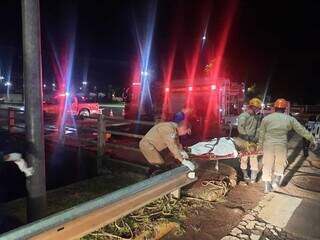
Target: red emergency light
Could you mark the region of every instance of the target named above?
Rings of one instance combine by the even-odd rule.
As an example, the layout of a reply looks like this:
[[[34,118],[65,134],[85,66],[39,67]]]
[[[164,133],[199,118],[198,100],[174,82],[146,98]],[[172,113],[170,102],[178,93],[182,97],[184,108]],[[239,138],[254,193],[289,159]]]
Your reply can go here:
[[[169,87],[166,87],[165,90],[165,92],[169,92],[170,88],[169,90]]]
[[[57,96],[61,97],[66,97],[70,96],[70,93],[68,92],[64,92],[66,93],[62,93]]]
[[[142,84],[139,82],[133,82],[132,85],[135,86],[140,86]]]
[[[211,85],[211,90],[214,90],[212,91],[216,90],[216,85]]]
[[[193,89],[193,87],[191,85],[189,88],[188,86],[188,91],[192,91]]]

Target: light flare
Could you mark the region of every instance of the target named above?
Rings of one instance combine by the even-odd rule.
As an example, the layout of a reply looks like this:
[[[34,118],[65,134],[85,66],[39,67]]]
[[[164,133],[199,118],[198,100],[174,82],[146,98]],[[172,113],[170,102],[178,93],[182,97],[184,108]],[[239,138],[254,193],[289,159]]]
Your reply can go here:
[[[238,5],[238,1],[230,1],[226,14],[226,18],[222,33],[218,43],[218,47],[215,56],[215,66],[210,74],[210,77],[212,84],[216,85],[219,77],[224,54],[228,39],[230,31]],[[221,112],[220,107],[217,112],[217,104],[219,98],[219,94],[224,93],[221,90],[218,95],[216,91],[212,91],[209,98],[209,102],[206,113],[204,128],[203,134],[203,138],[209,137],[207,136],[210,135],[209,128],[213,129],[212,128],[216,126],[219,126],[220,122],[218,111]]]

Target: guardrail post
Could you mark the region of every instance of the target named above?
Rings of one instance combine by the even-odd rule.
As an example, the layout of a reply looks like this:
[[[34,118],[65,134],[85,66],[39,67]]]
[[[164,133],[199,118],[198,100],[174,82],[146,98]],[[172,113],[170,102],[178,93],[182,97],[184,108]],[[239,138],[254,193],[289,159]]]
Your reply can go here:
[[[105,122],[103,114],[99,114],[97,124],[98,135],[97,136],[97,173],[100,173],[102,169],[102,158],[105,152],[105,145],[106,147],[105,141],[106,129]]]
[[[9,108],[8,109],[8,132],[11,133],[12,131],[12,127],[14,127],[15,123],[15,113],[13,109]]]

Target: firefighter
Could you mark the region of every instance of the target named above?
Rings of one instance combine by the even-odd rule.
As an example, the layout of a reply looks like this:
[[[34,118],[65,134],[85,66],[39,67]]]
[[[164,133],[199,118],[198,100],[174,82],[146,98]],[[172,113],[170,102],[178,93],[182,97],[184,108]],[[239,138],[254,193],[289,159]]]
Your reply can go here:
[[[263,160],[262,179],[265,183],[265,193],[270,192],[272,189],[275,190],[281,185],[281,182],[287,162],[287,146],[288,142],[287,135],[289,131],[293,129],[297,133],[311,142],[316,147],[316,142],[314,136],[308,131],[293,117],[284,113],[288,105],[287,101],[284,99],[277,99],[274,104],[275,112],[267,116],[262,120],[260,128],[259,137],[259,142],[258,146],[263,149]]]
[[[190,107],[184,106],[179,112],[175,113],[173,120],[173,122],[178,123],[182,121],[185,121],[189,123],[193,122],[193,109]],[[190,138],[187,138],[189,137],[185,135],[179,137],[179,141],[182,146],[185,146],[189,144]],[[187,135],[191,135],[191,127],[190,129],[187,134]]]
[[[187,134],[190,130],[189,126],[188,126],[186,121],[182,121],[178,123],[170,122],[165,122],[159,123],[152,127],[143,138],[139,143],[139,147],[144,156],[151,165],[153,165],[153,171],[158,170],[164,169],[165,165],[165,162],[159,152],[167,148],[168,148],[173,155],[175,159],[176,159],[186,166],[192,171],[196,170],[195,169],[195,165],[191,161],[187,160],[188,156],[186,152],[182,150],[180,145],[178,136],[182,136]]]
[[[258,98],[253,98],[249,101],[249,105],[247,110],[239,115],[238,120],[238,129],[239,135],[235,139],[235,143],[240,152],[240,167],[242,171],[245,182],[250,180],[253,184],[256,180],[257,174],[259,169],[258,168],[257,144],[258,138],[258,131],[260,123],[261,118],[259,112],[260,112],[262,101]],[[251,179],[249,178],[248,171],[248,160],[250,160]]]
[[[183,107],[180,112],[175,113],[173,121],[177,123],[178,123],[185,120],[189,120],[189,119],[193,113],[193,109],[189,107]]]

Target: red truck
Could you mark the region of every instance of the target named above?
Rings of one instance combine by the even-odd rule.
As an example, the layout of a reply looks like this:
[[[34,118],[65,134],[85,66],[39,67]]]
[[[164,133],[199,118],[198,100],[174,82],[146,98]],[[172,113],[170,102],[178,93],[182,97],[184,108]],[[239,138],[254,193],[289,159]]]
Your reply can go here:
[[[99,114],[102,112],[99,108],[99,104],[95,102],[91,103],[87,102],[85,102],[85,99],[80,97],[62,94],[57,96],[56,96],[48,101],[44,102],[43,106],[43,110],[45,114],[49,115],[54,114],[58,114],[60,110],[60,106],[62,102],[66,100],[66,97],[71,98],[71,114],[76,116],[83,117],[88,117],[95,114]]]

